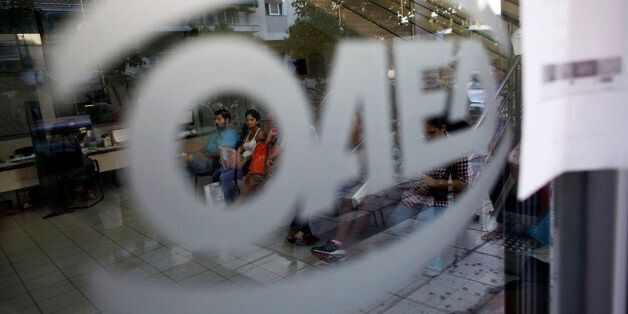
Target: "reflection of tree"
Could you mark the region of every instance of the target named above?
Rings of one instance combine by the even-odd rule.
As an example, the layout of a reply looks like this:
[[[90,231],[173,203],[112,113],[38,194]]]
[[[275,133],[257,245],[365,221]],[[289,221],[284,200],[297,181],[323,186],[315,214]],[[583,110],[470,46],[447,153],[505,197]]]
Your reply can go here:
[[[37,100],[37,95],[34,86],[24,82],[23,76],[19,73],[4,71],[0,71],[0,137],[28,134],[28,124],[24,110],[24,103]]]
[[[295,58],[303,57],[320,54],[325,55],[333,48],[337,41],[337,39],[315,27],[309,22],[303,19],[297,19],[294,25],[291,26],[288,31],[289,35],[286,39],[279,44],[279,48],[282,52],[286,53]]]
[[[128,88],[133,85],[133,78],[127,71],[127,69],[132,68],[141,67],[143,64],[141,53],[137,53],[127,57],[120,63],[111,69],[104,71],[103,79],[104,79],[103,85],[106,93],[111,99],[117,103],[122,104],[124,98],[128,97]]]
[[[310,0],[295,0],[292,3],[297,18],[294,24],[288,30],[289,36],[278,46],[282,51],[294,57],[305,57],[311,55],[326,55],[332,49],[340,38],[355,36],[356,34],[342,28],[335,19],[312,4]]]
[[[358,35],[351,30],[341,27],[336,18],[322,11],[308,0],[296,0],[291,3],[297,17],[295,22],[288,30],[288,37],[284,40],[275,46],[278,50],[296,59],[306,59],[308,64],[308,70],[312,65],[314,70],[307,76],[317,78],[325,76],[327,64],[332,58],[332,54],[335,46],[339,39],[346,37],[353,37]]]
[[[221,22],[212,29],[208,26],[189,24],[192,29],[191,33],[195,36],[205,36],[215,34],[228,34],[230,35],[237,32],[225,22]]]
[[[213,29],[207,26],[202,26],[190,24],[191,29],[192,27],[191,34],[194,36],[209,36],[214,35],[227,34],[231,36],[234,35],[239,35],[256,40],[261,40],[261,38],[257,36],[252,32],[243,32],[237,31],[228,24],[224,22],[222,22],[217,25],[213,27]]]

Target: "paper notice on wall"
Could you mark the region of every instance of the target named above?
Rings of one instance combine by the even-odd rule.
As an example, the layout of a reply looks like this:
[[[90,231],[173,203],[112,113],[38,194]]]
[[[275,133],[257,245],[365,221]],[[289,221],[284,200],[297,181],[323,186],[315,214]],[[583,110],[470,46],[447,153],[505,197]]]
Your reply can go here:
[[[571,171],[628,168],[628,26],[628,1],[624,0],[545,0],[545,1],[522,1],[524,100],[520,183],[518,193],[520,198],[526,198],[560,173]]]

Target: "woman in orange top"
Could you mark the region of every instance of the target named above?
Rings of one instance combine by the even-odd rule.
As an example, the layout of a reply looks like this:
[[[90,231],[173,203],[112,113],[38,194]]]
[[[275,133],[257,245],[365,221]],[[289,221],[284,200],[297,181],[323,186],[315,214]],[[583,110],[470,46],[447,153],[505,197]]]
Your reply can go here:
[[[267,122],[265,126],[269,129],[265,141],[257,143],[250,164],[249,171],[244,178],[244,187],[242,191],[242,195],[246,195],[260,188],[268,175],[272,175],[274,172],[275,162],[278,157],[280,152],[280,148],[277,142],[279,134],[278,130],[274,122],[271,114],[268,114],[266,118]]]

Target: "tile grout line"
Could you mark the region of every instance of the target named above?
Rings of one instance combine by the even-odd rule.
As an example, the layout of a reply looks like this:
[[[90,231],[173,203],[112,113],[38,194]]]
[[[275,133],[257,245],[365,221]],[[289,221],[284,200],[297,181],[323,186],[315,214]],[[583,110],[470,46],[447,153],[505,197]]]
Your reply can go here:
[[[114,220],[119,222],[126,227],[138,233],[139,234],[157,242],[161,246],[169,249],[174,251],[178,254],[185,257],[184,255],[168,246],[167,244],[163,243],[158,240],[153,238],[129,225],[127,225],[123,219],[119,220],[114,217],[109,216],[108,214],[103,212],[102,214]],[[164,272],[181,265],[177,265],[163,270],[158,269],[146,262],[138,255],[130,251],[128,252],[138,258],[151,267],[155,268],[159,273],[173,280],[175,280],[171,278]],[[130,211],[137,211],[130,208],[119,203],[120,206]],[[106,235],[101,233],[105,237],[117,244],[117,242]],[[222,281],[229,281],[237,285],[236,283],[230,280],[230,278],[226,278]],[[145,253],[152,252],[161,248],[155,248],[155,249],[144,252]],[[212,269],[201,265],[204,268],[215,273]],[[194,275],[181,279],[185,279],[195,276]],[[179,284],[180,281],[175,281],[175,284]],[[197,257],[194,258],[189,261],[194,261]],[[82,217],[78,217],[79,219],[83,221]],[[95,230],[100,233],[100,230],[94,229]],[[159,259],[168,258],[167,257],[165,257]],[[215,266],[220,266],[219,264]]]
[[[137,254],[119,245],[117,241],[111,238],[106,234],[88,224],[86,220],[78,216],[74,216],[87,226],[92,229],[96,232],[114,243],[120,247],[124,250],[128,252],[134,257],[139,259],[146,264],[152,267],[153,266],[145,262],[140,256],[141,254]],[[109,218],[121,223],[124,226],[150,239],[156,241],[160,246],[170,248],[157,240],[153,239],[149,237],[143,233],[129,226],[123,221],[118,220],[110,216],[103,212],[102,214]],[[161,248],[157,248],[144,252],[142,254],[150,252],[160,249]],[[126,208],[124,205],[118,204],[122,207]],[[156,270],[160,272],[164,272],[157,269]],[[127,208],[127,210],[133,210],[128,208]],[[95,213],[98,214],[100,213]],[[123,240],[125,239],[120,239]]]
[[[439,283],[434,282],[440,275],[438,276],[433,278],[423,283],[418,286],[412,291],[410,292],[415,292],[430,283],[437,284]],[[476,249],[484,245],[486,243],[484,243],[480,245],[471,250],[467,250],[467,252],[464,256],[460,258],[460,261],[466,258],[475,252]],[[395,292],[386,292],[393,295],[394,295],[403,299],[412,300],[407,298],[407,296],[404,296]],[[447,270],[453,267],[455,263],[452,263],[446,268],[442,270],[441,275],[446,273]],[[477,281],[457,276],[454,274],[450,274],[450,275],[466,280],[477,282]],[[407,284],[404,288],[398,290],[402,290],[411,285],[412,283]],[[452,290],[456,291],[459,289],[453,289]],[[439,304],[443,302],[445,300],[442,300]],[[419,302],[413,301],[417,304]]]
[[[109,218],[119,222],[126,227],[136,232],[145,237],[155,241],[156,242],[160,245],[164,247],[170,248],[169,246],[163,243],[156,239],[154,239],[142,232],[137,230],[131,226],[126,224],[122,217],[121,219],[123,220],[118,220],[114,217],[110,216],[104,212],[102,214],[108,217]],[[94,228],[91,225],[87,224],[85,224],[108,239],[112,241],[117,244],[117,241],[114,240],[110,238],[105,234],[100,232],[99,230]],[[118,204],[120,207],[130,211],[136,211],[118,202]],[[130,251],[128,251],[132,254],[141,259],[140,256]],[[85,223],[84,219],[81,217],[76,217],[80,220]],[[153,251],[158,249],[160,248],[155,248],[155,249],[144,252],[145,253]]]
[[[395,297],[399,298],[400,300],[393,303],[389,305],[377,313],[384,313],[404,301],[404,300],[419,305],[426,307],[433,310],[440,311],[441,311],[437,306],[433,306],[428,304],[419,302],[402,296],[395,293],[393,293],[387,292],[390,294]],[[372,313],[377,309],[377,305],[371,309],[366,312],[368,313]],[[442,300],[442,301],[438,303],[439,305],[446,300]],[[387,301],[391,298],[384,300],[382,303]]]
[[[49,222],[48,224],[50,225],[62,234],[71,242],[75,245],[84,253],[93,259],[93,257],[84,249],[78,243],[74,241],[72,237],[67,235],[66,233],[55,224]],[[44,253],[55,265],[59,271],[72,285],[72,286],[76,288],[94,308],[96,308],[89,298],[81,291],[79,287],[77,287],[74,283],[56,264],[48,255],[42,248],[42,250]],[[100,231],[94,228],[79,217],[71,215],[71,217],[77,218],[79,222],[96,232],[102,235],[106,238],[112,241],[117,244],[114,240],[108,237],[104,234],[99,232]],[[112,273],[108,269],[96,261],[106,272]],[[35,241],[34,241],[37,245],[41,250],[41,246]],[[80,253],[73,255],[74,256],[80,254]],[[134,254],[129,251],[129,253]]]
[[[440,310],[436,307],[415,301],[395,292],[386,292],[405,300],[412,301],[412,302],[438,310]],[[458,276],[454,274],[450,274],[450,275],[463,280],[481,284],[494,288],[503,287],[503,284],[499,286],[494,286],[490,285],[471,279]],[[439,276],[423,283],[410,292],[415,292],[430,283],[441,285],[435,282],[434,282]],[[447,287],[448,288],[452,290],[457,291],[471,295],[473,295],[469,293],[458,289],[454,289]],[[474,253],[480,253],[473,251],[469,250],[467,255],[463,259],[469,256]],[[441,274],[445,274],[445,270],[449,269],[455,266],[452,264],[445,269]],[[391,305],[384,310],[384,312],[391,309],[395,305]],[[482,245],[478,245],[474,250],[482,246],[487,243],[483,243]],[[440,301],[437,306],[443,303],[446,299]],[[486,296],[486,292],[485,294],[478,302],[482,300]],[[482,306],[477,304],[473,307]],[[488,256],[495,257],[487,254],[483,254]],[[394,304],[396,305],[402,301],[400,301]],[[411,283],[405,286],[408,287]],[[405,289],[405,287],[401,289],[400,290]],[[371,310],[375,310],[376,307]],[[446,286],[440,285],[444,287]]]
[[[38,303],[37,303],[32,295],[30,290],[26,287],[25,282],[20,275],[7,254],[4,249],[0,245],[0,249],[7,259],[11,268],[15,271],[15,275],[17,276],[20,281],[20,283],[24,288],[26,292],[29,296],[35,306],[40,313],[44,313],[43,312]],[[46,253],[39,245],[22,226],[19,221],[18,221],[12,217],[11,218],[26,235],[43,253],[45,255]],[[20,297],[17,296],[13,298]],[[45,257],[49,258],[48,256]]]
[[[88,224],[86,220],[79,216],[74,216],[86,225],[109,240],[113,242],[129,253],[134,257],[139,259],[144,263],[156,270],[160,274],[162,274],[167,277],[174,281],[175,280],[171,278],[164,272],[179,266],[179,265],[173,266],[167,269],[161,270],[158,269],[143,260],[140,255],[126,249],[118,244],[118,242],[97,229]],[[124,220],[119,220],[111,216],[104,212],[100,213],[98,212],[95,214],[102,214],[113,220],[114,220],[120,223],[124,226],[134,231],[143,236],[156,242],[163,247],[167,248],[174,251],[178,254],[185,257],[184,255],[165,244],[156,239],[150,237],[142,232],[137,230],[131,226],[127,225]],[[128,210],[136,212],[137,211],[127,207],[118,202],[119,206]],[[142,254],[154,251],[160,249],[159,247],[154,249],[144,252]],[[139,266],[128,270],[126,271],[130,271],[139,268]],[[208,270],[212,270],[202,265],[201,265]],[[179,284],[180,281],[176,281],[175,284]],[[168,256],[158,259],[168,258]],[[189,260],[194,262],[194,259]],[[154,275],[148,276],[150,277]],[[190,277],[186,277],[185,279]]]
[[[140,258],[143,261],[140,257],[141,254],[137,254],[130,251],[119,245],[118,242],[112,239],[104,233],[88,224],[88,220],[83,218],[79,216],[72,215],[72,217],[77,218],[78,222],[79,222],[94,232],[101,235],[126,251],[130,253],[132,256]],[[154,241],[163,247],[171,249],[168,245],[164,245],[163,243],[156,239],[154,239],[144,233],[125,223],[124,218],[120,220],[117,219],[104,212],[100,212],[96,211],[95,214],[99,215],[101,214],[106,216],[106,217],[118,222],[122,225],[131,230]],[[300,261],[304,263],[309,266],[325,271],[327,269],[318,267],[316,265],[303,261],[298,258],[287,253],[283,253],[282,251],[278,251],[272,248],[272,246],[267,246],[256,244],[257,246],[265,248],[272,252],[277,254],[282,257],[286,257]],[[494,255],[487,254],[476,251],[488,242],[484,242],[480,244],[469,250],[462,248],[467,252],[460,260],[465,258],[474,253],[478,253],[484,255],[495,257]],[[77,245],[73,238],[69,236],[55,224],[49,223],[51,225],[57,230],[59,231],[74,244]],[[30,239],[33,240],[31,236],[26,230],[22,228],[20,223],[18,221],[18,225],[23,232],[25,232]],[[299,271],[295,269],[295,271],[287,273],[282,276],[280,276],[276,279],[280,279],[288,276],[295,272]],[[121,208],[125,208],[131,211],[138,212],[134,210],[120,204],[119,204]],[[451,275],[459,278],[476,282],[476,281],[467,278],[459,277],[454,274]],[[157,248],[141,253],[151,252],[162,248]],[[390,294],[406,299],[406,298],[396,294],[388,292]],[[232,281],[227,278],[226,281],[229,281],[238,286],[240,285]],[[82,252],[88,253],[80,246],[78,246]],[[426,283],[435,281],[433,279],[423,284],[420,287],[424,286]],[[40,243],[35,242],[37,246],[41,248]],[[44,255],[49,258],[47,253],[44,250]],[[253,264],[253,262],[247,262],[247,266],[249,264]],[[425,305],[425,304],[414,301],[413,302]],[[451,268],[453,264],[446,268],[448,269]],[[163,274],[163,270],[158,272]],[[65,279],[68,277],[63,274]],[[261,268],[261,265],[255,265]],[[89,297],[85,299],[89,301]],[[211,270],[211,267],[206,269]],[[77,287],[71,282],[73,286]],[[474,228],[469,230],[475,230]],[[132,221],[137,221],[136,219]],[[178,253],[180,252],[174,250]],[[91,256],[89,253],[87,255]],[[13,266],[11,267],[15,270]],[[35,302],[36,306],[38,304]],[[173,268],[178,266],[174,266]],[[183,254],[180,255],[184,256]],[[147,264],[146,262],[143,263]]]
[[[33,241],[42,251],[47,258],[51,261],[62,275],[75,289],[77,291],[84,297],[87,302],[89,302],[92,307],[98,311],[96,312],[101,312],[96,307],[90,300],[76,285],[62,270],[41,246],[39,243],[32,238],[28,232],[24,229],[27,234]],[[48,225],[51,225],[55,229],[63,234],[67,239],[75,245],[82,251],[88,255],[86,251],[80,246],[69,236],[54,224],[47,220]],[[69,308],[76,305],[81,303],[77,303],[58,310],[54,312],[57,312]],[[42,301],[48,300],[56,297],[59,295],[43,300]],[[16,221],[20,227],[22,227],[19,221]],[[37,304],[38,308],[39,308],[38,302],[34,302]],[[56,283],[46,286],[47,287]],[[75,254],[74,256],[79,254]],[[40,310],[40,312],[44,312]]]
[[[99,230],[90,225],[88,221],[77,215],[71,215],[84,225],[105,238],[111,241],[122,249],[128,252],[133,257],[137,258],[160,273],[165,275],[164,272],[147,263],[137,254],[119,245],[118,242]],[[102,214],[113,220],[119,222],[126,227],[150,239],[155,241],[163,247],[169,247],[158,241],[149,237],[141,232],[128,225],[123,221],[118,220],[110,216],[103,212],[99,212],[96,210],[95,214]],[[55,225],[51,224],[56,229],[66,236],[70,241],[79,247],[82,251],[93,259],[92,255],[90,254],[84,249],[62,230]],[[70,282],[86,299],[93,307],[97,309],[91,301],[70,279],[66,277],[62,270],[61,272]],[[133,211],[133,210],[123,205],[119,202],[115,202],[122,208]],[[96,261],[106,271],[116,278],[105,266]],[[126,270],[129,271],[139,268],[139,266]],[[147,253],[158,249],[160,248],[156,248],[143,253]],[[165,270],[168,270],[178,266],[174,266]],[[123,262],[124,260],[113,263]]]
[[[88,296],[84,294],[84,292],[60,269],[62,268],[57,267],[61,273],[66,279],[85,299],[97,312],[101,312],[91,300]],[[49,222],[54,228],[60,232],[67,238],[83,252],[91,258],[95,260],[85,249],[76,242],[74,240],[71,236],[69,236],[61,229],[55,224]],[[95,232],[100,233],[99,231],[88,224],[82,219],[74,215],[70,216],[78,219],[78,223],[79,222],[95,231]],[[108,269],[96,261],[103,269],[109,273],[112,273]],[[59,310],[58,311],[69,308],[76,305],[81,303],[78,303]],[[45,250],[43,254],[46,254]],[[71,212],[67,214],[72,214]],[[102,235],[106,237],[103,233]],[[107,239],[112,240],[108,238],[108,236]],[[74,256],[79,254],[75,254]]]

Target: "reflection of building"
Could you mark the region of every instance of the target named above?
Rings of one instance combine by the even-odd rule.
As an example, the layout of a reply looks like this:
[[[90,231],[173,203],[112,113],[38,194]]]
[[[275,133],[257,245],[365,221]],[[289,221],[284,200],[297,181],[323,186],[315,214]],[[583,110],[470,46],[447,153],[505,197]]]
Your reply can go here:
[[[256,1],[249,1],[245,0],[239,4],[216,12],[212,12],[205,15],[193,17],[189,19],[189,25],[200,29],[215,30],[225,26],[236,32],[245,32],[267,41],[283,40],[287,35],[289,25],[293,19],[288,17],[292,9],[289,3],[278,0],[267,0],[262,4]]]
[[[50,63],[59,46],[67,41],[59,32],[69,21],[79,29],[85,25],[79,20],[73,23],[72,18],[80,17],[83,11],[89,13],[95,0],[0,0],[0,101],[0,135],[0,139],[17,138],[20,143],[12,144],[0,143],[0,159],[6,159],[16,146],[30,145],[23,109],[25,102],[36,102],[40,105],[44,119],[89,114],[98,127],[112,128],[119,120],[118,115],[100,114],[101,110],[95,110],[99,104],[105,103],[117,108],[126,109],[135,88],[143,79],[145,72],[160,60],[169,49],[192,37],[201,36],[214,32],[233,32],[247,34],[261,41],[268,47],[276,47],[287,35],[288,28],[294,21],[294,11],[289,1],[275,0],[244,0],[218,11],[204,12],[161,26],[155,40],[120,58],[112,64],[84,74],[88,81],[81,90],[75,90],[71,98],[56,99],[54,91],[56,80],[50,71]],[[231,100],[224,104],[241,103],[244,111],[249,105],[249,101],[245,99]],[[203,120],[204,113],[198,113],[201,126],[212,122],[210,114]],[[85,23],[90,23],[88,14]],[[234,115],[242,120],[241,114]]]
[[[48,65],[58,46],[66,41],[60,34],[61,27],[72,18],[92,9],[93,0],[0,0],[0,69],[3,88],[8,87],[13,108],[20,108],[23,101],[38,100],[49,117],[74,115],[84,113],[84,105],[90,105],[89,99],[98,98],[99,93],[106,95],[105,101],[120,108],[124,106],[142,72],[154,62],[159,62],[160,55],[169,48],[190,37],[197,36],[204,32],[231,32],[246,33],[264,41],[271,46],[287,37],[288,24],[295,19],[289,16],[293,13],[290,3],[279,0],[243,0],[239,3],[218,11],[208,12],[177,21],[161,27],[157,40],[144,47],[134,55],[121,57],[120,63],[85,74],[91,79],[83,91],[76,91],[72,100],[55,100],[50,90],[55,85],[54,79],[50,79]],[[82,27],[81,22],[77,22],[76,28]],[[86,22],[89,24],[89,14]]]

